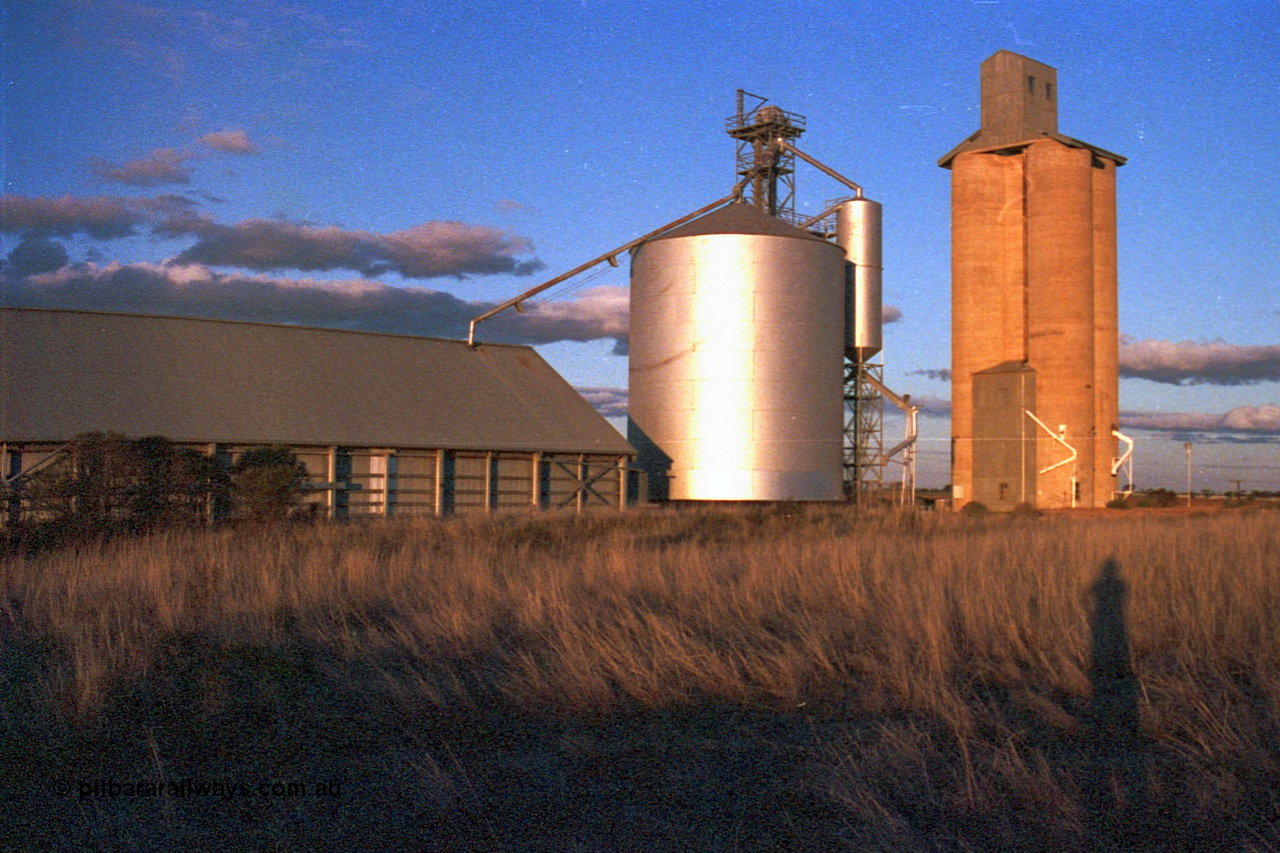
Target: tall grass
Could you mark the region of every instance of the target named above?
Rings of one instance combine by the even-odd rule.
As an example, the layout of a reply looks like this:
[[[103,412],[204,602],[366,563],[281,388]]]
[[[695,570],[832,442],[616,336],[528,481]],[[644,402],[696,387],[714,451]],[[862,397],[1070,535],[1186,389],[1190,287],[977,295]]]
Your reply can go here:
[[[36,693],[48,713],[70,725],[87,725],[120,691],[155,678],[191,648],[299,650],[326,678],[381,697],[406,713],[440,719],[502,715],[573,721],[727,707],[808,720],[814,786],[842,809],[851,844],[932,850],[938,842],[921,826],[966,820],[1021,843],[1035,836],[1061,844],[1109,832],[1103,816],[1122,812],[1146,830],[1183,795],[1201,798],[1171,826],[1203,842],[1224,815],[1240,813],[1258,850],[1277,843],[1265,798],[1280,791],[1280,524],[1274,513],[1030,518],[857,514],[846,509],[811,506],[415,521],[178,532],[5,561],[0,568],[11,632],[50,650]],[[1116,570],[1124,660],[1114,676],[1129,685],[1138,728],[1109,741],[1098,671],[1100,578],[1109,561]],[[210,676],[199,681],[197,707],[214,710],[234,701],[235,679]]]
[[[1272,514],[1103,520],[860,516],[812,508],[788,510],[669,512],[625,516],[537,517],[181,532],[4,562],[3,580],[12,614],[25,630],[45,636],[66,652],[68,670],[55,675],[49,691],[89,713],[118,679],[140,676],[172,636],[199,635],[213,642],[273,642],[295,633],[355,663],[393,649],[422,677],[426,700],[449,706],[508,700],[571,712],[610,710],[623,703],[666,708],[705,697],[781,707],[810,701],[834,712],[910,709],[965,717],[965,680],[1084,697],[1088,692],[1090,590],[1105,560],[1115,559],[1132,596],[1128,624],[1136,669],[1155,721],[1163,711],[1154,701],[1182,677],[1255,675],[1268,682],[1280,673],[1280,526]],[[464,687],[450,676],[458,663],[483,659],[501,677]]]

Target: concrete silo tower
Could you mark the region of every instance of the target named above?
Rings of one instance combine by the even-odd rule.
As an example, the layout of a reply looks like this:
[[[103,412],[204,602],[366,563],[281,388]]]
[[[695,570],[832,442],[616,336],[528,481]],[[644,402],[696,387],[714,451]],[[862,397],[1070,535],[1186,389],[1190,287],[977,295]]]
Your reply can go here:
[[[952,484],[957,506],[976,500],[997,509],[1025,502],[1041,507],[1104,506],[1116,489],[1118,402],[1117,257],[1115,170],[1125,158],[1057,132],[1057,72],[1049,66],[1007,51],[998,51],[981,65],[981,128],[938,161],[952,172]]]

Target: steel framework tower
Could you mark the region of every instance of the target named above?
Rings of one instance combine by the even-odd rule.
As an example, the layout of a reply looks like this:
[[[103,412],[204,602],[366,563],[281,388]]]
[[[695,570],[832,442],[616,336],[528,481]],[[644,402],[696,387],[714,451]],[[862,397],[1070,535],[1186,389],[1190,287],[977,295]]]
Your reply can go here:
[[[845,482],[846,498],[860,504],[882,490],[884,480],[883,397],[868,380],[871,376],[882,381],[883,365],[850,359],[846,354],[845,367],[845,392],[846,414],[845,439]]]
[[[780,139],[790,143],[804,134],[806,118],[768,103],[766,98],[737,90],[737,113],[727,120],[727,132],[736,142],[736,171],[740,179],[749,179],[744,189],[743,200],[771,215],[795,224],[795,155],[789,148],[780,148],[775,142]],[[744,99],[749,97],[758,101],[748,109]]]

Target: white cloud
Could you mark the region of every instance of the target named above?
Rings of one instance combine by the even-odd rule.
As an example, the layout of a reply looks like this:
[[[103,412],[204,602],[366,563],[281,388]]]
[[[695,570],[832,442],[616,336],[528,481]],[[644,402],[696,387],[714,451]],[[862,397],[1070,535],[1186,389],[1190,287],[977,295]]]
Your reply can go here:
[[[218,131],[207,133],[200,137],[197,142],[215,150],[225,153],[249,155],[262,153],[260,148],[252,141],[244,130],[238,129],[230,129],[231,130]]]
[[[1121,340],[1120,357],[1120,373],[1122,377],[1140,378],[1167,384],[1206,384],[1230,386],[1280,380],[1280,345],[1258,346],[1234,345],[1218,341],[1208,342],[1149,340],[1134,341],[1126,338]]]
[[[1280,405],[1265,404],[1260,406],[1243,406],[1234,408],[1221,415],[1201,413],[1126,412],[1121,414],[1121,426],[1133,429],[1177,433],[1181,432],[1280,434]]]
[[[235,267],[264,271],[279,270],[321,271],[350,270],[369,277],[394,272],[408,278],[465,277],[469,275],[505,274],[526,275],[543,268],[537,259],[519,260],[517,256],[532,252],[532,244],[524,238],[493,227],[452,222],[432,221],[387,234],[365,231],[261,219],[244,220],[233,225],[220,224],[204,216],[179,215],[159,223],[156,232],[169,237],[196,236],[196,243],[177,254],[176,262]]]
[[[618,418],[626,416],[629,396],[626,388],[595,387],[578,387],[576,389],[604,418]]]
[[[470,319],[494,307],[494,302],[468,301],[448,293],[417,287],[394,287],[366,279],[324,281],[219,272],[201,264],[78,264],[23,278],[1,275],[5,305],[141,313],[278,323],[465,339]],[[584,292],[575,300],[543,304],[523,314],[509,311],[480,326],[479,341],[529,344],[614,339],[616,352],[626,351],[626,289],[601,287]]]
[[[99,159],[92,161],[90,167],[93,174],[106,181],[133,186],[157,186],[169,184],[189,184],[192,170],[185,163],[195,155],[188,152],[171,149],[158,149],[143,157],[129,161],[118,166]]]

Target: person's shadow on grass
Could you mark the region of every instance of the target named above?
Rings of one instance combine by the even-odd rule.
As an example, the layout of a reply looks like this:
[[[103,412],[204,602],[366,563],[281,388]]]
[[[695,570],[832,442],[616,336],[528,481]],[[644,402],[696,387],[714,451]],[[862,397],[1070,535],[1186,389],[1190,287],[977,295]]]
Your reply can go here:
[[[1129,590],[1114,559],[1107,559],[1091,589],[1093,604],[1090,620],[1091,638],[1091,663],[1087,674],[1093,690],[1090,702],[1084,800],[1099,850],[1128,850],[1141,848],[1143,818],[1146,812],[1145,739],[1141,728],[1138,705],[1139,686],[1133,670],[1126,620],[1126,607]]]

